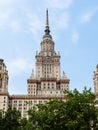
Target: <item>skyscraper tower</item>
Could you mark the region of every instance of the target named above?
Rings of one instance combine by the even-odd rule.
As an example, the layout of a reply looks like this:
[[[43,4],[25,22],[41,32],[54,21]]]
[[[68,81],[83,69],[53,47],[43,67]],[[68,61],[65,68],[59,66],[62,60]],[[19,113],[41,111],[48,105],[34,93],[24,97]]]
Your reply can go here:
[[[36,54],[35,59],[36,57],[36,76],[34,76],[34,72],[33,71],[31,77],[27,80],[28,86],[28,95],[32,96],[33,95],[46,96],[50,96],[57,97],[64,96],[64,92],[65,90],[69,90],[69,79],[67,79],[67,78],[64,72],[63,71],[63,75],[61,78],[60,65],[60,52],[56,53],[54,46],[55,44],[53,40],[51,35],[50,34],[49,21],[48,12],[48,8],[46,11],[46,18],[45,33],[43,36],[41,43],[41,49],[39,53],[37,50]]]
[[[6,68],[6,66],[3,59],[0,59],[0,110],[6,111],[7,110],[9,105],[9,101],[8,96],[9,98],[8,91],[8,72]]]
[[[66,100],[64,96],[64,92],[65,90],[69,90],[69,80],[66,76],[64,72],[63,71],[63,75],[61,77],[60,64],[60,52],[56,53],[54,46],[55,44],[50,33],[49,25],[48,10],[46,10],[46,18],[45,33],[40,44],[41,48],[41,49],[39,53],[37,50],[35,58],[36,60],[36,71],[34,75],[34,71],[33,69],[31,75],[27,81],[28,88],[27,86],[28,93],[25,95],[9,95],[8,92],[8,72],[6,69],[5,63],[4,62],[1,58],[0,61],[0,110],[2,110],[6,111],[9,107],[9,105],[12,109],[15,108],[21,112],[21,117],[25,117],[28,118],[28,113],[27,111],[34,106],[35,106],[38,104],[43,103],[43,104],[47,102],[51,99]]]
[[[96,69],[94,72],[94,76],[93,79],[94,83],[94,87],[95,93],[97,96],[98,98],[98,66],[97,64]]]
[[[0,93],[8,93],[8,71],[6,70],[6,66],[4,62],[3,63],[3,59],[0,59]]]

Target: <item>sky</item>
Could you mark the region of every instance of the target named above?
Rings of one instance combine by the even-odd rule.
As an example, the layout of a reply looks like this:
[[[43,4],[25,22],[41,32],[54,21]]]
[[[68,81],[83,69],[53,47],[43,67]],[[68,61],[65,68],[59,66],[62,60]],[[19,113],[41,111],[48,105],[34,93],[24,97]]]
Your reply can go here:
[[[93,78],[93,73],[98,63],[98,0],[40,0],[0,0],[0,58],[4,59],[7,69],[9,73],[9,81],[8,90],[10,94],[27,94],[27,80],[30,76],[33,68],[35,72],[35,59],[36,51],[40,51],[40,43],[44,34],[45,25],[46,17],[46,8],[48,8],[49,16],[49,24],[52,36],[55,43],[55,48],[56,52],[60,51],[61,59],[61,76],[63,71],[65,72],[67,76],[70,80],[70,90],[76,88],[80,91],[82,91],[86,85],[87,88],[92,88],[92,91],[94,91]]]

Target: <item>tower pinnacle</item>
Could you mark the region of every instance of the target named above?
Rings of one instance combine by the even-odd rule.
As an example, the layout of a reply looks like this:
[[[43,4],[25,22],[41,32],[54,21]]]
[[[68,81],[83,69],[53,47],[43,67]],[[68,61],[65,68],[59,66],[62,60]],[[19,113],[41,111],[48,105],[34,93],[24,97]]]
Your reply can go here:
[[[46,22],[45,31],[45,35],[49,35],[50,32],[49,27],[49,22],[48,13],[48,9],[46,9]]]
[[[46,9],[46,27],[49,27],[48,15],[48,9]]]

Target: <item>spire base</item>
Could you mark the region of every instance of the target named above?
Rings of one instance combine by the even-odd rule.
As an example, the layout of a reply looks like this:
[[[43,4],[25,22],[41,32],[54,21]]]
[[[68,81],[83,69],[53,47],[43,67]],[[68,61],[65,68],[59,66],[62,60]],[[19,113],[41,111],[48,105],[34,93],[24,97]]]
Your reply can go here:
[[[45,32],[44,30],[45,34],[43,37],[43,38],[48,37],[52,38],[52,36],[50,34],[49,24],[48,15],[48,8],[46,11],[46,21]]]

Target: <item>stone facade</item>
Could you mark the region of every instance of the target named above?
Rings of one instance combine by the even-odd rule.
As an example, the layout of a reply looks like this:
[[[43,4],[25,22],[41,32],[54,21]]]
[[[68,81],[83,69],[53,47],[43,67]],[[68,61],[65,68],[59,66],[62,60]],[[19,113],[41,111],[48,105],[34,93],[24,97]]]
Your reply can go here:
[[[95,93],[98,97],[98,66],[97,64],[96,69],[94,72],[94,78],[93,76],[94,86]]]
[[[41,50],[38,54],[38,50],[36,53],[36,75],[34,78],[34,73],[33,71],[29,79],[27,80],[28,84],[28,95],[32,96],[35,95],[42,96],[59,97],[64,96],[64,92],[65,90],[69,90],[69,78],[68,80],[63,71],[63,75],[61,78],[60,67],[60,53],[57,54],[54,47],[54,41],[52,40],[52,36],[50,34],[48,18],[48,9],[46,13],[47,14],[46,21],[45,34],[41,42]]]
[[[3,59],[0,59],[0,109],[4,110],[5,111],[8,109],[9,103],[8,88],[8,72],[6,68],[6,66]]]
[[[33,70],[31,74],[31,75],[27,80],[28,89],[27,87],[28,92],[27,95],[9,95],[8,90],[8,72],[6,69],[6,67],[2,59],[0,59],[0,109],[7,111],[5,110],[7,110],[9,106],[13,108],[15,108],[21,112],[21,116],[24,117],[28,117],[27,112],[31,107],[37,105],[35,104],[45,103],[51,99],[53,99],[66,100],[64,96],[64,91],[69,90],[69,80],[66,76],[64,72],[63,71],[63,75],[61,77],[60,66],[60,52],[56,53],[54,45],[54,40],[53,42],[52,37],[50,34],[49,24],[48,17],[48,9],[46,12],[46,20],[45,33],[43,37],[40,46],[41,44],[41,48],[40,52],[36,52],[36,71],[35,75]]]

